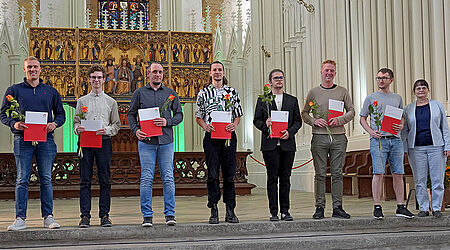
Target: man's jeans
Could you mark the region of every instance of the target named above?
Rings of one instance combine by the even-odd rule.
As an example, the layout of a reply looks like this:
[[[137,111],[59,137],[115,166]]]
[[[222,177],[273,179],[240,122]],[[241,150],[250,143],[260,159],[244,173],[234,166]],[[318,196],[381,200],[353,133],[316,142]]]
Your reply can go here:
[[[86,216],[91,219],[91,187],[93,171],[94,158],[95,158],[98,172],[98,177],[100,189],[99,208],[99,217],[109,216],[111,199],[110,170],[110,166],[112,155],[112,143],[110,138],[106,138],[102,140],[102,148],[83,148],[83,157],[79,159],[80,179],[81,177],[80,188],[80,203],[81,217]]]
[[[57,150],[56,145],[53,139],[47,138],[47,142],[40,142],[35,146],[33,146],[31,141],[24,141],[22,136],[15,135],[14,140],[14,153],[16,161],[17,175],[15,191],[15,197],[16,217],[26,218],[28,194],[28,186],[30,178],[32,161],[34,155],[35,157],[38,168],[40,187],[41,209],[42,218],[52,214],[53,206],[52,174],[53,163]]]
[[[174,145],[173,143],[157,145],[151,144],[147,144],[141,141],[138,142],[138,147],[141,165],[140,191],[141,211],[143,213],[143,217],[153,217],[152,202],[152,187],[155,170],[155,164],[157,159],[163,184],[164,204],[164,212],[165,216],[174,216],[175,198],[175,188],[173,172]]]

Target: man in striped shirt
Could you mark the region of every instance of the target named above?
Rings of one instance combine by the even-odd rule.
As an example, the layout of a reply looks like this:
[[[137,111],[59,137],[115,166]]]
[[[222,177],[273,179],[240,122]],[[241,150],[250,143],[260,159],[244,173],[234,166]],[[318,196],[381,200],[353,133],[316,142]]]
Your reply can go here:
[[[225,75],[223,63],[216,61],[211,64],[210,71],[210,80],[209,85],[205,86],[199,93],[197,99],[197,106],[195,114],[197,124],[205,130],[205,136],[203,142],[203,146],[205,154],[205,159],[208,171],[207,190],[208,188],[208,202],[207,206],[211,209],[211,215],[209,221],[210,224],[219,224],[217,203],[220,199],[220,191],[219,168],[222,168],[223,186],[223,200],[226,205],[226,214],[225,221],[231,223],[238,223],[239,221],[233,210],[236,206],[234,178],[236,167],[236,150],[237,142],[235,130],[238,125],[243,114],[239,96],[236,90],[227,85],[227,79],[223,76]],[[233,121],[224,128],[231,133],[231,138],[228,145],[226,139],[211,139],[211,131],[214,131],[211,114],[214,111],[231,111]]]

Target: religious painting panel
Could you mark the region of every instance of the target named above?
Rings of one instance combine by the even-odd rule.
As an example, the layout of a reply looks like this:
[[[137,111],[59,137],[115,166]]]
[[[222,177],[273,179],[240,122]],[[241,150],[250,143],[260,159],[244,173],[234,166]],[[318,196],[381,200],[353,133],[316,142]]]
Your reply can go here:
[[[65,102],[74,105],[77,98],[91,92],[87,75],[87,69],[94,64],[104,65],[107,73],[104,88],[105,93],[125,104],[129,103],[132,95],[135,90],[147,84],[147,68],[153,62],[158,62],[162,64],[165,70],[164,79],[166,86],[173,88],[179,95],[182,102],[194,102],[199,90],[207,83],[209,66],[212,60],[212,33],[206,33],[130,30],[39,28],[30,28],[30,53],[40,59],[43,70],[42,75],[44,82],[55,87],[59,91]],[[126,105],[122,107],[123,115],[127,109]],[[124,124],[128,124],[126,119],[122,119]]]

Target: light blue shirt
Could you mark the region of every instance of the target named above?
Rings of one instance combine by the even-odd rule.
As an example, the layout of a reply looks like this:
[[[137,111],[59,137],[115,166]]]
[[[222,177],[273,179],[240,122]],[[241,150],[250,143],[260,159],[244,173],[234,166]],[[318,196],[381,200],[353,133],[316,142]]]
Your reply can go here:
[[[430,128],[433,142],[433,146],[444,146],[444,151],[450,151],[450,138],[449,129],[447,121],[446,114],[443,105],[439,101],[433,100],[429,101],[431,115],[430,120]],[[405,117],[405,124],[403,129],[401,132],[401,137],[404,142],[405,152],[407,152],[408,148],[414,148],[416,135],[416,119],[415,114],[416,106],[416,102],[413,102],[405,107],[404,111]]]

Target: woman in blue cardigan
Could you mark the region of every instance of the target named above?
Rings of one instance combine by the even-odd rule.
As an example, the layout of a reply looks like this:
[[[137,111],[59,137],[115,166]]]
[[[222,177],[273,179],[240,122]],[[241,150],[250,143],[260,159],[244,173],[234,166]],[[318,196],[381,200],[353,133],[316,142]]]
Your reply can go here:
[[[450,155],[450,138],[446,115],[443,105],[438,101],[428,99],[429,90],[429,86],[426,80],[421,79],[414,82],[413,91],[417,101],[405,106],[405,114],[406,122],[402,134],[405,150],[408,154],[409,160],[414,176],[416,191],[416,195],[420,208],[419,217],[429,216],[429,198],[427,190],[427,175],[429,171],[431,182],[432,207],[433,215],[438,218],[442,216],[441,211],[444,189],[443,181],[447,157]]]

